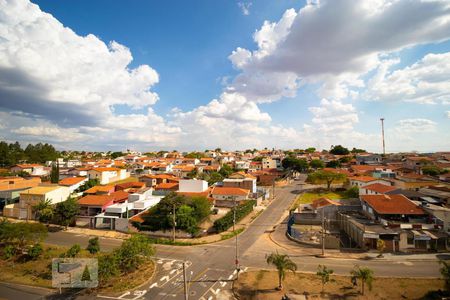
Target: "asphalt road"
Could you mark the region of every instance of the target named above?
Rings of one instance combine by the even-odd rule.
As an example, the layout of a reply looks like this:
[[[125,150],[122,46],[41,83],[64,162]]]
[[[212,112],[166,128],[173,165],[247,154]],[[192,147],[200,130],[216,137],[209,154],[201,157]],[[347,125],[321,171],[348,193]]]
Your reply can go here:
[[[439,267],[436,261],[409,261],[402,258],[391,261],[376,260],[372,261],[363,261],[356,259],[344,259],[318,258],[313,255],[315,250],[305,249],[290,241],[277,235],[278,241],[274,241],[270,236],[276,226],[277,233],[283,232],[285,225],[280,224],[287,214],[287,210],[292,202],[302,189],[302,182],[294,181],[292,185],[276,189],[276,198],[252,224],[243,233],[238,236],[238,248],[239,266],[241,270],[256,268],[270,268],[265,262],[265,256],[274,251],[289,254],[293,260],[297,263],[299,271],[310,272],[316,272],[318,264],[324,264],[333,269],[336,274],[348,274],[355,264],[371,267],[374,271],[376,276],[439,277]],[[211,300],[216,299],[230,299],[232,280],[236,278],[235,257],[235,238],[207,245],[191,246],[177,246],[157,245],[157,271],[151,282],[144,286],[140,290],[127,292],[114,299],[132,300],[143,299],[184,299],[182,263],[186,261],[186,269],[189,299]],[[78,242],[82,247],[87,245],[89,237],[65,232],[50,233],[46,242],[50,244],[70,246]],[[110,250],[120,245],[122,240],[100,238],[100,245],[103,250]],[[98,294],[97,298],[112,299]],[[0,297],[4,294],[0,285]]]

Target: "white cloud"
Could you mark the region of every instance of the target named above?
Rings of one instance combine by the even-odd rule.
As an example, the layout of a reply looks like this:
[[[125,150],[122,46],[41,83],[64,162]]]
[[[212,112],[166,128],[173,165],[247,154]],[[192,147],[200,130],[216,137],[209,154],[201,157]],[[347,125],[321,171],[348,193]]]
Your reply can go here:
[[[433,121],[426,119],[420,118],[417,118],[413,119],[407,119],[399,120],[397,123],[396,131],[397,130],[402,133],[402,132],[411,133],[427,133],[436,131],[436,129],[437,123]]]
[[[109,138],[130,142],[138,141],[144,143],[172,143],[180,129],[171,127],[150,108],[158,99],[158,95],[150,90],[159,80],[158,73],[148,65],[141,65],[135,68],[129,68],[133,58],[128,48],[114,41],[106,44],[94,35],[80,36],[62,24],[52,16],[41,11],[38,6],[25,0],[0,1],[0,100],[0,107],[7,110],[26,113],[32,118],[48,120],[46,124],[27,126],[9,126],[13,133],[24,136],[33,136],[47,139],[51,135],[65,141],[71,140],[79,140],[80,136],[74,128],[79,126],[103,128],[109,135],[97,137],[97,143]],[[147,113],[138,113],[125,116],[119,114],[114,110],[116,105],[126,106],[133,110],[146,108]],[[150,134],[142,135],[137,132],[146,130]],[[95,135],[95,131],[86,134]]]
[[[248,16],[246,15],[250,15],[250,7],[252,6],[252,2],[238,2],[238,6],[241,10],[242,14]]]
[[[253,74],[263,77],[281,77],[286,74],[308,82],[324,81],[327,85],[323,90],[336,91],[335,99],[341,99],[349,95],[348,85],[379,65],[381,56],[387,53],[392,53],[415,45],[446,40],[450,39],[450,3],[446,1],[409,1],[405,0],[393,1],[386,0],[366,1],[355,1],[351,0],[337,1],[310,1],[298,13],[288,9],[279,22],[271,23],[267,22],[253,35],[258,48],[249,55],[250,51],[240,48],[229,56],[235,67],[242,69],[244,78],[238,76],[241,94],[256,94],[251,99],[264,102],[264,95],[260,95],[254,85]],[[274,85],[276,91],[282,91],[269,96],[271,100],[285,96],[285,90],[279,87],[277,80]],[[363,82],[357,82],[358,87],[362,87]],[[332,93],[325,93],[328,98]],[[291,81],[283,80],[291,85]],[[292,88],[298,89],[298,85]],[[295,91],[289,95],[295,95]],[[257,83],[264,81],[260,79]]]
[[[341,102],[336,100],[332,100],[322,99],[319,107],[310,107],[309,110],[313,114],[312,123],[317,126],[320,131],[327,132],[331,131],[333,132],[340,131],[344,129],[348,129],[352,130],[354,125],[359,121],[357,112],[356,111],[352,104],[345,104]]]
[[[450,111],[446,111],[446,114],[447,118],[450,118]]]
[[[450,52],[439,54],[427,54],[417,62],[407,67],[390,72],[389,69],[401,61],[397,59],[383,61],[380,65],[375,76],[369,81],[368,90],[364,96],[367,99],[372,100],[395,101],[403,101],[432,104],[441,103],[446,104],[450,104]]]

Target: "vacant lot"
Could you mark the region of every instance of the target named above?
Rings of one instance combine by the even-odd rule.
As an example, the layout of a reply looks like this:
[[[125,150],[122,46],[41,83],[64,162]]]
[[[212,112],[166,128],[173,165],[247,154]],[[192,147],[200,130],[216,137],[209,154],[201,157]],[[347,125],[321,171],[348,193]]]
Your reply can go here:
[[[366,291],[364,296],[360,294],[359,280],[357,287],[353,287],[349,276],[332,276],[334,281],[329,283],[325,287],[325,293],[321,295],[321,282],[317,275],[312,274],[296,273],[288,273],[284,282],[284,291],[277,291],[275,288],[278,283],[277,271],[262,271],[243,272],[235,286],[235,290],[242,297],[239,299],[278,300],[285,294],[296,294],[301,295],[305,293],[309,294],[308,299],[384,299],[388,300],[401,299],[421,299],[430,291],[435,291],[440,289],[444,289],[444,281],[439,279],[381,278],[376,278],[373,282],[373,287],[370,292],[366,287]]]
[[[0,282],[7,282],[41,287],[52,288],[52,279],[51,264],[53,258],[57,258],[67,251],[67,247],[44,246],[44,253],[36,260],[25,260],[20,257],[13,258],[8,260],[0,259]],[[111,279],[108,285],[97,291],[102,294],[113,294],[132,289],[144,283],[150,279],[154,271],[154,263],[151,261],[143,264],[133,272],[123,275]],[[91,254],[83,248],[77,257],[82,258],[96,258],[98,255]]]
[[[296,201],[293,205],[293,208],[297,208],[300,204],[307,204],[311,203],[315,200],[323,197],[328,198],[334,200],[338,200],[344,198],[344,193],[346,192],[319,192],[315,193],[304,193],[299,196]]]

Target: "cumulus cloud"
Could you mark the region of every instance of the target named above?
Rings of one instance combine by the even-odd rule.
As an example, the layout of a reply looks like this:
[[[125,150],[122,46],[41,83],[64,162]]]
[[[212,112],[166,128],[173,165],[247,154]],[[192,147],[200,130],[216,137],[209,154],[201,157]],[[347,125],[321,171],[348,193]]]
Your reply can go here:
[[[80,36],[62,24],[49,14],[42,12],[38,6],[25,0],[0,1],[0,100],[0,108],[10,111],[18,111],[49,121],[46,125],[26,126],[11,129],[13,133],[25,136],[41,136],[46,137],[52,135],[63,138],[64,136],[76,139],[80,137],[72,127],[76,126],[99,127],[107,128],[114,137],[119,131],[124,141],[131,135],[123,129],[131,129],[129,124],[139,123],[141,128],[154,132],[160,132],[170,135],[179,132],[178,128],[170,128],[161,117],[157,116],[149,107],[157,102],[159,96],[150,90],[159,80],[158,73],[148,65],[141,65],[135,68],[128,67],[133,58],[128,48],[114,41],[106,44],[94,35]],[[118,105],[126,105],[132,110],[146,108],[149,113],[124,117],[116,114],[113,109]],[[152,143],[156,139],[152,136],[148,141]]]
[[[401,61],[398,59],[389,59],[382,62],[379,67],[375,76],[369,82],[367,91],[364,96],[367,99],[372,100],[395,101],[403,101],[432,104],[441,103],[446,104],[450,104],[450,52],[439,54],[428,54],[414,64],[401,69],[391,71],[389,70]]]
[[[279,78],[285,74],[297,76],[299,80],[327,82],[329,91],[338,90],[336,98],[348,96],[348,88],[343,86],[349,81],[353,82],[360,76],[379,66],[381,55],[398,51],[406,47],[450,39],[450,3],[446,1],[409,1],[405,0],[395,1],[355,1],[349,0],[335,1],[325,0],[316,2],[310,1],[299,11],[288,10],[278,22],[271,23],[267,22],[253,35],[258,48],[253,52],[240,48],[233,52],[230,58],[236,68],[242,69],[246,79],[252,79],[254,74],[269,77],[276,73]],[[240,80],[241,93],[255,94],[253,98],[260,101],[265,95],[258,95],[258,89],[252,81]],[[272,99],[286,96],[284,90],[278,87],[278,82],[275,82],[275,89],[282,92],[270,96]],[[340,80],[336,80],[334,76],[340,76]],[[294,91],[299,86],[293,86]]]

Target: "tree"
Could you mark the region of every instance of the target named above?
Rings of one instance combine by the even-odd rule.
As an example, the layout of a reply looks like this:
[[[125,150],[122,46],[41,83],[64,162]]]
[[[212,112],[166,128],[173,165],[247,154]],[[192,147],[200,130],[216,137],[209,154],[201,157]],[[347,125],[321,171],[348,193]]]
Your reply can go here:
[[[25,246],[29,245],[33,245],[43,241],[47,235],[47,228],[45,225],[38,223],[11,223],[5,219],[0,222],[0,243],[10,244],[19,249],[25,249]]]
[[[110,155],[111,158],[114,159],[118,158],[119,157],[123,156],[125,155],[121,152],[112,152]]]
[[[234,170],[229,165],[225,164],[224,164],[219,171],[220,175],[221,175],[225,178],[227,178],[232,174]]]
[[[207,180],[209,185],[213,185],[214,183],[219,182],[223,180],[223,176],[218,172],[211,172],[208,177]]]
[[[149,259],[154,253],[154,249],[150,241],[146,236],[140,234],[136,234],[131,237],[123,242],[120,248],[117,249],[115,254],[118,255],[118,262],[120,270],[126,273],[134,270],[143,262]]]
[[[450,290],[450,264],[446,261],[442,261],[441,259],[440,263],[441,265],[440,272],[445,282],[445,286],[447,290]]]
[[[183,229],[192,234],[194,234],[199,231],[198,230],[197,223],[198,223],[195,217],[194,216],[194,209],[191,207],[187,205],[183,205],[178,208],[176,215],[177,227]]]
[[[325,284],[331,281],[330,277],[334,272],[334,270],[328,268],[324,265],[319,265],[317,270],[316,275],[320,277],[322,285],[322,293],[324,292],[324,288]]]
[[[91,278],[89,269],[87,265],[86,264],[82,274],[81,279],[81,281],[91,281]]]
[[[74,244],[71,248],[70,247],[64,255],[64,257],[70,258],[74,258],[81,250],[81,248],[79,244]]]
[[[320,160],[316,159],[312,159],[314,160],[311,160],[309,165],[310,165],[311,168],[316,169],[322,168],[324,167],[324,163]]]
[[[425,175],[436,176],[441,174],[445,172],[437,166],[425,166],[421,168],[422,173]]]
[[[79,205],[76,199],[72,198],[69,197],[66,201],[60,202],[56,204],[55,211],[55,218],[58,224],[63,225],[67,230],[67,227],[75,222],[76,217],[79,213]]]
[[[383,240],[379,239],[377,239],[377,249],[379,253],[378,257],[383,257],[383,252],[385,248],[385,242]]]
[[[330,151],[331,154],[338,155],[346,155],[350,153],[350,151],[346,148],[340,145],[335,145],[337,146],[332,147]]]
[[[327,161],[326,166],[328,168],[337,168],[341,166],[341,162],[338,160],[332,160],[328,162]]]
[[[53,219],[54,213],[54,208],[50,200],[48,199],[44,199],[46,200],[41,200],[37,205],[33,207],[34,211],[36,212],[36,216],[39,221],[48,224]]]
[[[59,181],[59,164],[56,162],[52,163],[52,166],[50,175],[50,179],[51,183],[56,183],[56,185]]]
[[[298,159],[294,157],[290,156],[283,159],[282,164],[283,168],[285,169],[289,169],[294,171],[301,172],[307,170],[308,166],[308,164],[306,160],[304,159]]]
[[[87,248],[85,249],[88,250],[91,254],[95,254],[100,251],[99,239],[98,237],[94,237],[94,238],[89,239]]]
[[[363,296],[365,292],[365,285],[366,283],[370,291],[372,288],[372,284],[374,277],[374,271],[368,268],[362,268],[357,265],[356,264],[354,268],[350,273],[353,278],[361,280],[361,292]]]
[[[275,266],[278,272],[278,278],[279,282],[278,289],[282,290],[282,281],[284,280],[286,273],[286,271],[292,271],[294,274],[297,269],[297,265],[290,259],[288,255],[283,254],[279,254],[277,251],[276,253],[272,253],[268,256],[266,260],[267,264],[271,264],[271,265]]]
[[[138,168],[139,169],[135,169],[135,173],[138,175],[142,174],[144,171],[144,169]]]
[[[367,151],[363,149],[359,149],[354,147],[353,148],[351,151],[351,153],[366,153]]]
[[[200,152],[191,152],[184,156],[186,158],[198,158],[196,159],[204,158],[205,156],[205,154]]]
[[[345,191],[344,196],[347,198],[358,198],[359,196],[359,188],[356,186],[354,186]]]
[[[320,170],[308,175],[307,181],[314,183],[318,183],[324,181],[325,181],[327,185],[327,189],[330,190],[332,182],[340,180],[345,180],[346,176],[344,174],[328,171]]]
[[[316,148],[312,147],[310,147],[304,150],[306,151],[304,152],[308,153],[312,153],[316,151]]]
[[[198,172],[197,168],[194,168],[193,170],[188,173],[187,173],[186,177],[190,179],[196,178],[198,174]]]
[[[192,197],[189,205],[193,208],[193,215],[198,222],[200,222],[210,215],[211,211],[212,204],[210,202],[206,197],[202,196],[194,196],[196,197]]]
[[[113,277],[118,275],[120,271],[119,269],[117,252],[112,252],[114,253],[104,254],[99,256],[98,259],[98,275],[100,284],[105,285],[108,280]]]
[[[77,192],[83,192],[91,188],[100,184],[98,179],[90,179],[74,191]]]

